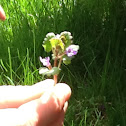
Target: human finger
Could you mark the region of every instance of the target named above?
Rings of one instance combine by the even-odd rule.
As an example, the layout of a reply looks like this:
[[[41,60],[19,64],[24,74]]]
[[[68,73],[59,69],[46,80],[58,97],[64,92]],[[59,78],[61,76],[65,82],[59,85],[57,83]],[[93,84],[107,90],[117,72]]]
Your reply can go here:
[[[63,124],[64,116],[66,109],[68,105],[66,101],[68,101],[70,97],[71,93],[71,90],[69,86],[65,84],[57,84],[54,88],[49,90],[44,93],[40,99],[37,99],[33,101],[27,103],[19,107],[19,111],[21,111],[25,116],[23,117],[25,121],[26,119],[30,121],[26,122],[29,123],[36,125],[34,126],[61,126]]]
[[[1,122],[0,120],[0,125],[9,126],[16,126],[20,125],[27,126],[29,125],[34,126],[62,126],[66,109],[68,105],[66,101],[70,98],[71,92],[70,87],[64,84],[59,85],[54,87],[53,89],[49,89],[48,91],[43,94],[41,98],[31,101],[22,105],[17,109],[13,108],[4,109],[0,109],[0,116]],[[63,89],[65,90],[62,90]]]
[[[48,126],[52,125],[50,126],[63,126],[64,122],[64,119],[66,111],[68,106],[68,102],[66,101],[64,104],[64,106],[59,115],[57,119],[56,120],[55,119],[53,123],[49,124],[48,125]]]
[[[1,20],[5,20],[6,18],[5,13],[2,7],[1,6],[0,4],[0,18]]]
[[[47,90],[51,88],[53,88],[54,84],[54,81],[52,79],[49,79],[39,82],[32,86],[0,86],[0,109],[5,108],[16,108],[25,103],[35,99],[40,98],[43,93]]]
[[[39,115],[42,118],[38,118],[40,119],[38,122],[38,126],[41,126],[43,123],[47,126],[53,125],[54,123],[54,126],[59,126],[63,124],[64,119],[64,115],[68,105],[66,101],[68,101],[71,95],[71,91],[70,87],[66,84],[60,84],[62,83],[58,84],[53,88],[52,92],[47,92],[41,97],[42,105],[43,103],[42,108],[38,107],[37,111]],[[42,121],[42,124],[41,123]]]

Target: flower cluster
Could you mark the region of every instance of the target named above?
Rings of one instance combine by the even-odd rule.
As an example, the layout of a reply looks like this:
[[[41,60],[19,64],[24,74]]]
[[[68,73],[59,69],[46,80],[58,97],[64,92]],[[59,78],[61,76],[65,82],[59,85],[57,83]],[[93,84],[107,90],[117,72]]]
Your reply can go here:
[[[70,64],[73,57],[78,53],[79,47],[78,45],[74,45],[72,42],[72,38],[73,38],[70,32],[64,31],[59,34],[55,35],[54,33],[49,33],[47,34],[45,39],[44,39],[43,43],[42,47],[43,46],[45,51],[47,52],[51,52],[52,50],[52,58],[54,61],[53,68],[50,62],[50,57],[46,57],[44,58],[40,57],[40,60],[44,67],[43,67],[39,69],[39,73],[45,75],[49,76],[52,75],[54,76],[55,83],[57,83],[57,77],[59,73],[61,70],[61,64],[62,62],[66,65]]]

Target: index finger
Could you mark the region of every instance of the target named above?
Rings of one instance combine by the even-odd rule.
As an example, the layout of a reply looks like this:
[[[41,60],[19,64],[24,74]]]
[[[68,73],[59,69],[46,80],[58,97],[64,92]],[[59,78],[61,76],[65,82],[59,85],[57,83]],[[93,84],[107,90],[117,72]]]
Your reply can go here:
[[[23,104],[32,100],[40,98],[43,93],[54,86],[54,81],[50,79],[49,79],[42,81],[32,86],[0,86],[0,109],[7,108],[16,108]]]

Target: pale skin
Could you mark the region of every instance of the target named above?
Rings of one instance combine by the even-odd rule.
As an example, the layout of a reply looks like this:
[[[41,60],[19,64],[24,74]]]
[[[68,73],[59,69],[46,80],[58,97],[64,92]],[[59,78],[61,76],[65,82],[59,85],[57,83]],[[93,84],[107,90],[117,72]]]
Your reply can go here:
[[[0,4],[0,20],[3,20],[3,22],[6,18],[5,13],[2,7],[1,6]]]
[[[50,79],[46,80],[38,83],[32,86],[0,86],[0,126],[62,126],[64,121],[64,117],[68,104],[67,100],[68,101],[70,97],[71,93],[71,89],[68,85],[61,83],[55,85],[57,86],[54,86],[54,81]]]
[[[71,95],[71,91],[70,87],[66,84],[61,83],[57,84],[54,87],[54,81],[51,79],[47,79],[31,86],[0,86],[0,126],[63,126],[64,118],[68,105],[68,101]],[[0,19],[5,21],[6,17],[4,11],[0,5]]]

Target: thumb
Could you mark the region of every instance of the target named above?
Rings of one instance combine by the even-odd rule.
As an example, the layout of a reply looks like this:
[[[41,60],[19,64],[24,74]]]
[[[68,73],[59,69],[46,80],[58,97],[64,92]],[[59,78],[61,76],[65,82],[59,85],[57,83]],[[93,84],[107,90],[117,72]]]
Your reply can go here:
[[[0,126],[16,126],[20,125],[27,126],[61,126],[64,119],[64,114],[66,110],[67,106],[67,102],[65,102],[69,100],[71,94],[71,90],[69,86],[65,84],[58,84],[52,89],[50,89],[44,93],[41,97],[41,98],[31,101],[22,105],[17,109],[10,109],[12,108],[4,109],[0,109]]]
[[[65,107],[64,105],[68,99],[69,99],[71,94],[71,90],[69,86],[65,84],[58,84],[52,89],[51,89],[44,93],[44,95],[39,99],[29,102],[25,104],[20,107],[19,106],[19,111],[20,111],[26,116],[23,116],[24,120],[26,120],[25,122],[32,124],[34,124],[36,126],[46,126],[51,125],[53,126],[55,122],[60,123],[57,121],[63,121],[64,119],[64,112],[62,111],[66,111],[63,109],[66,109],[66,105]],[[57,125],[56,123],[55,126]]]

